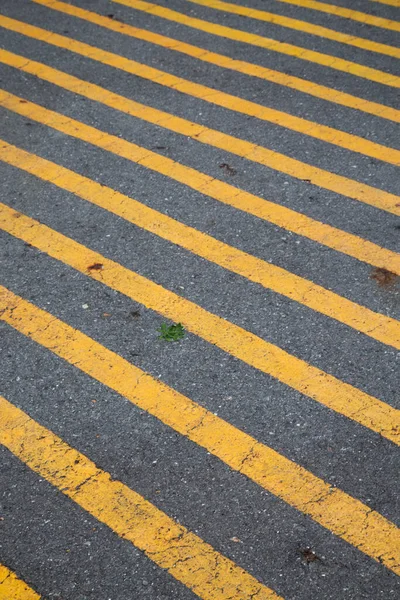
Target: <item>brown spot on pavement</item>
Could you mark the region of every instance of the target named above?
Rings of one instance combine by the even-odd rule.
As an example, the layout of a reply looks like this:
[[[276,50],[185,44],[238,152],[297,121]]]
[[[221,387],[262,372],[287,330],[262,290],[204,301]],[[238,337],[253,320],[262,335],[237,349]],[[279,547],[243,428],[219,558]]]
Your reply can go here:
[[[314,563],[312,562],[320,561],[320,559],[317,555],[311,548],[307,547],[305,548],[300,550],[300,553],[304,562],[307,564]]]
[[[88,271],[99,271],[103,269],[104,265],[101,263],[95,263],[89,266],[88,267]]]
[[[398,277],[396,274],[386,269],[377,267],[373,269],[371,273],[370,278],[376,281],[380,287],[389,287],[393,285],[396,281]]]

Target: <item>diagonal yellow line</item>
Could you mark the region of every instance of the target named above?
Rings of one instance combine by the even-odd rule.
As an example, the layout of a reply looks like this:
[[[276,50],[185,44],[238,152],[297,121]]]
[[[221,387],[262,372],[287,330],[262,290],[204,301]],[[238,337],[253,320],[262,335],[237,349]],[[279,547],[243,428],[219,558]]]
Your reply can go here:
[[[388,5],[393,6],[397,8],[400,8],[400,0],[369,0],[372,1],[377,2],[379,3]]]
[[[286,458],[159,381],[150,376],[87,336],[39,308],[0,286],[0,317],[14,328],[143,409],[147,411],[165,424],[205,449],[235,470],[241,473],[374,559],[400,575],[400,530],[391,522],[378,513],[338,488],[331,486],[302,467]],[[0,432],[5,423],[4,417],[0,422]]]
[[[16,576],[15,573],[10,570],[4,565],[0,563],[0,600],[40,600],[41,596],[32,589],[23,581]],[[2,399],[0,395],[0,413],[1,411],[1,401]]]
[[[197,59],[220,67],[229,69],[272,82],[276,84],[291,88],[327,101],[393,121],[400,122],[400,111],[394,108],[351,95],[301,78],[255,64],[233,59],[228,56],[215,53],[201,47],[192,45],[145,29],[141,29],[117,20],[112,20],[96,13],[68,4],[53,2],[50,7],[70,15],[85,19],[102,27],[178,52],[182,53]]]
[[[354,235],[313,219],[301,213],[253,195],[178,163],[170,161],[148,150],[145,155],[138,157],[143,166],[154,169],[182,183],[223,203],[262,219],[364,262],[400,275],[400,258],[397,253]],[[0,50],[0,60],[70,91],[101,103],[130,115],[164,127],[197,140],[201,139],[206,133],[203,127],[138,103],[100,87],[46,66]],[[11,153],[7,150],[7,161],[11,160]],[[216,141],[208,137],[205,141],[211,143]]]
[[[95,192],[85,198],[111,212],[127,219],[137,225],[200,256],[250,280],[285,296],[327,316],[335,319],[381,342],[400,349],[400,323],[394,319],[374,312],[309,281],[226,244],[124,196],[125,210],[121,210],[121,203],[114,204],[115,191],[108,190],[99,197]],[[168,176],[172,175],[176,166],[173,161],[126,141],[0,90],[0,105],[71,136],[80,139]],[[13,235],[20,235],[20,220],[12,219],[8,208],[0,202],[0,226]],[[7,161],[10,152],[20,161],[10,160],[20,168],[24,168],[24,161],[34,155],[2,145],[0,139],[0,157]],[[70,172],[51,162],[50,166],[57,169],[57,178],[51,179],[49,170],[44,179],[58,184],[58,176],[63,172],[67,177]],[[46,172],[46,167],[50,163],[43,161],[41,169],[39,157],[35,157],[36,168],[40,169],[39,173]],[[76,192],[89,181],[83,176]],[[193,176],[199,178],[202,174],[194,172]],[[70,175],[75,179],[80,176],[75,173]],[[192,174],[189,170],[186,176],[190,179]],[[35,168],[28,171],[35,175]]]
[[[32,242],[48,255],[89,276],[154,311],[176,322],[182,323],[188,330],[252,367],[271,376],[312,399],[400,445],[400,411],[364,392],[342,381],[235,324],[212,313],[131,270],[80,244],[69,238],[14,211],[14,218],[21,220],[19,235]],[[59,178],[73,182],[72,176],[59,173]],[[94,264],[102,265],[101,270],[94,270],[89,267]],[[88,182],[85,187],[90,188],[92,183]],[[113,201],[120,199],[116,194]]]
[[[400,22],[393,20],[384,18],[345,7],[326,3],[315,0],[276,0],[280,2],[310,9],[356,21],[364,24],[395,31],[400,32]],[[394,0],[395,5],[400,6],[399,0]]]
[[[165,112],[156,110],[144,105],[134,103],[130,105],[141,109],[135,112],[139,118],[192,138],[199,142],[213,146],[294,177],[350,198],[394,214],[400,214],[400,196],[379,189],[313,166],[272,150],[189,121]],[[158,71],[125,58],[87,45],[69,38],[65,38],[5,17],[0,17],[0,25],[55,45],[75,52],[114,67],[188,94],[202,98],[203,91],[197,90],[198,86],[175,77]],[[98,91],[102,90],[103,96],[107,96],[108,90],[63,74],[61,79],[60,73],[46,66],[0,49],[1,61],[47,80],[53,79],[55,84],[66,88],[64,81],[79,81],[83,88],[80,93],[87,96],[89,90],[96,90],[99,98]],[[111,106],[121,111],[121,102]],[[212,91],[216,96],[220,92]],[[130,101],[124,98],[125,103]],[[114,95],[114,100],[119,96]]]
[[[273,13],[223,1],[217,0],[189,0],[187,1],[214,9],[223,11],[270,23],[301,32],[331,40],[339,43],[355,47],[372,52],[378,53],[396,58],[400,58],[400,48],[377,42],[365,38],[352,35],[308,22]],[[114,0],[112,1],[123,3],[134,3],[136,0]],[[304,6],[301,0],[295,4]],[[330,57],[335,59],[335,55]]]
[[[279,596],[229,559],[222,555],[196,535],[170,517],[137,493],[99,468],[88,458],[70,446],[57,436],[0,396],[0,442],[25,464],[122,538],[129,541],[142,551],[157,565],[168,572],[204,600],[245,600],[252,598],[259,600],[279,600]],[[6,600],[15,600],[13,596]]]
[[[232,28],[200,19],[162,7],[156,4],[140,0],[113,0],[113,1],[148,13],[152,15],[159,16],[205,32],[225,38],[259,47],[267,50],[284,54],[303,60],[324,66],[384,85],[395,87],[400,87],[400,77],[389,73],[337,57],[261,36],[256,34]],[[221,10],[240,13],[244,10],[250,11],[253,9],[244,9],[238,5],[223,3],[212,0],[188,0],[193,3],[205,5]],[[51,6],[54,0],[34,0],[35,2]],[[278,20],[279,16],[274,14],[274,23]]]
[[[206,92],[202,96],[207,97],[208,102],[266,121],[271,122],[280,126],[334,145],[393,164],[400,167],[400,151],[333,128],[271,108],[208,87],[196,85],[195,89],[199,92],[195,97],[200,97],[200,92]],[[66,12],[112,30],[115,23],[108,18],[80,9],[68,6]],[[63,3],[54,4],[53,0],[52,8],[64,9]],[[129,29],[125,26],[125,30],[119,32],[129,36]]]

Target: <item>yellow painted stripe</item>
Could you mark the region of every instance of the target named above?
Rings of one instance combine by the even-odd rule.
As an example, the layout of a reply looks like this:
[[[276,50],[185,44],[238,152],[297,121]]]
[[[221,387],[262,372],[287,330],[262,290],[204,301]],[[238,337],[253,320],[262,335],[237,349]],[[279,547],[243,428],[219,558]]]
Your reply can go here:
[[[211,95],[209,102],[262,120],[267,121],[297,132],[340,147],[396,165],[400,167],[400,151],[380,144],[369,141],[364,138],[348,133],[276,110],[214,89],[196,85],[197,97],[204,97],[204,92]],[[113,30],[116,23],[118,31],[129,36],[129,30],[127,25],[124,31],[119,30],[117,23],[103,16],[67,5],[65,12]],[[64,9],[64,5],[60,1],[57,5],[52,1],[52,7]],[[168,40],[171,45],[172,40]]]
[[[269,288],[332,318],[345,323],[379,341],[400,349],[400,323],[394,319],[374,312],[297,276],[244,253],[192,229],[104,186],[100,194],[96,194],[99,187],[96,183],[91,192],[86,190],[83,198],[92,202],[159,236],[185,248],[231,271],[239,274],[254,282]],[[20,213],[16,216],[17,212],[0,202],[0,228],[58,259],[60,254],[53,254],[48,239],[56,235],[44,225]],[[81,182],[75,193],[80,196],[79,190],[81,186],[90,189],[90,180],[81,177]],[[68,177],[68,171],[59,170],[59,176]],[[104,257],[99,256],[90,264],[99,263]],[[76,183],[75,174],[71,174],[71,179]],[[115,204],[121,208],[113,210]]]
[[[5,565],[0,564],[0,600],[40,600],[41,596],[40,596],[24,582],[16,576],[14,572],[10,571]],[[1,403],[2,399],[0,396],[0,411],[1,409]]]
[[[147,150],[145,156],[138,156],[142,165],[157,171],[221,202],[265,220],[364,262],[400,275],[400,255],[357,236],[314,220],[307,216],[253,195],[180,164]],[[47,80],[57,82],[65,88],[112,107],[118,105],[119,110],[135,116],[146,117],[146,107],[73,77],[40,64],[30,62],[23,66],[23,58],[12,56],[13,60],[9,63],[17,66],[19,61],[26,71],[39,76]],[[31,161],[27,153],[3,142],[1,150],[2,160],[42,177],[45,171],[38,172],[35,168],[35,161]],[[165,114],[148,108],[150,122],[158,123]],[[175,130],[180,127],[183,133],[185,124],[177,117],[172,124],[172,118],[167,121],[171,128],[176,124]],[[196,131],[192,131],[194,139],[197,139]],[[202,128],[199,126],[197,130],[201,136]],[[135,156],[130,154],[130,160]]]
[[[310,398],[376,432],[400,445],[400,411],[296,357],[250,332],[206,310],[200,306],[168,290],[146,278],[91,250],[69,238],[45,226],[35,226],[33,234],[29,231],[32,221],[21,221],[20,231],[27,230],[25,235],[50,256],[93,278],[152,310],[176,322],[182,323],[188,330],[247,364],[273,377]],[[100,263],[104,267],[98,271],[88,269],[90,264]],[[59,172],[59,180],[67,177]],[[24,218],[17,213],[17,219]],[[114,201],[118,201],[118,196],[114,197]],[[68,176],[71,184],[73,179]]]
[[[304,21],[261,10],[251,8],[218,0],[189,0],[187,1],[214,9],[223,11],[270,23],[327,39],[343,44],[356,47],[365,50],[390,56],[396,58],[400,58],[400,48],[377,42],[345,33],[341,32]],[[131,2],[131,0],[113,0],[120,3]],[[326,55],[333,59],[337,58],[334,56]],[[302,5],[302,1],[294,3]],[[132,4],[136,1],[132,0]]]
[[[129,541],[146,554],[152,561],[190,589],[199,597],[205,600],[247,600],[251,598],[262,600],[281,598],[232,561],[219,553],[214,548],[163,512],[140,495],[96,466],[91,460],[70,446],[57,436],[0,396],[0,442],[25,464],[98,520],[107,526],[119,536]],[[6,600],[16,600],[12,596]]]
[[[235,470],[245,475],[263,488],[269,491],[368,555],[400,574],[399,528],[378,513],[351,496],[325,482],[297,464],[233,426],[158,380],[153,378],[92,339],[46,312],[0,286],[0,308],[4,310],[0,317],[10,325],[95,379],[118,393],[140,408],[147,411],[171,428],[208,451]]]
[[[201,47],[193,45],[143,29],[137,28],[117,20],[111,20],[95,13],[77,7],[73,5],[65,5],[61,3],[56,5],[60,11],[89,21],[107,29],[155,44],[173,51],[182,53],[202,61],[272,82],[276,84],[291,88],[327,101],[393,121],[400,122],[400,110],[361,98],[278,71],[244,61],[232,59],[228,56],[215,53]]]
[[[388,19],[340,6],[329,4],[315,0],[277,0],[281,2],[302,7],[341,17],[377,27],[400,32],[400,22]],[[400,5],[397,0],[397,6]]]
[[[400,0],[370,0],[372,1],[392,6],[399,8],[400,8]]]
[[[120,194],[119,202],[115,202],[115,191],[105,187],[99,196],[97,183],[91,192],[87,192],[84,199],[126,219],[135,224],[202,257],[244,277],[353,328],[381,342],[400,349],[400,323],[394,319],[374,312],[307,280],[226,244]],[[12,110],[64,133],[85,141],[125,158],[146,166],[166,175],[173,173],[177,165],[172,160],[158,155],[136,145],[24,100],[0,90],[0,105]],[[25,228],[21,228],[21,220],[12,219],[12,210],[0,203],[0,227],[17,236],[24,236]],[[90,188],[90,180],[50,163],[50,167],[57,169],[58,175],[71,176],[78,194],[81,188]],[[51,176],[51,170],[46,170],[48,163],[36,157],[35,166],[40,169],[39,174],[45,172]],[[21,160],[34,156],[21,151],[18,166],[23,167]],[[0,143],[0,159],[8,153],[7,144],[2,148]],[[49,181],[58,185],[58,177]],[[15,154],[15,147],[9,147],[10,152]],[[33,234],[33,221],[29,230]],[[201,177],[201,173],[195,173],[196,177]],[[75,186],[78,177],[80,184]],[[28,172],[35,174],[35,169]],[[71,185],[66,188],[71,191]]]
[[[206,21],[141,0],[112,0],[114,1],[149,13],[156,16],[169,19],[182,24],[214,35],[252,45],[271,51],[280,53],[311,62],[388,86],[400,87],[400,77],[392,74],[333,56],[311,50],[251,33]],[[218,3],[213,1],[206,4],[216,9]],[[235,7],[235,11],[242,9],[237,5],[228,5]],[[53,0],[33,0],[41,3]],[[188,0],[203,5],[203,1]],[[223,10],[227,11],[227,3],[223,3]],[[251,12],[251,9],[244,9]]]
[[[78,93],[107,104],[111,94],[113,98],[111,107],[128,112],[126,108],[129,104],[129,113],[141,119],[192,138],[199,142],[219,148],[291,176],[394,214],[400,214],[400,196],[373,187],[310,165],[271,150],[207,127],[126,99],[100,87],[67,75],[36,62],[3,50],[0,50],[1,61],[67,89],[73,86]],[[131,66],[132,61],[55,34],[50,34],[44,30],[32,28],[39,31],[33,32],[31,26],[0,16],[0,25],[20,32],[45,41],[61,47],[60,36],[66,48],[104,63],[141,76],[144,68],[147,78],[151,77],[156,83],[162,83],[153,73],[154,69],[142,65],[139,69]],[[164,84],[175,89],[189,94],[193,84],[188,83],[184,87],[173,83],[177,78],[167,75],[168,84]],[[148,75],[148,68],[152,74]]]

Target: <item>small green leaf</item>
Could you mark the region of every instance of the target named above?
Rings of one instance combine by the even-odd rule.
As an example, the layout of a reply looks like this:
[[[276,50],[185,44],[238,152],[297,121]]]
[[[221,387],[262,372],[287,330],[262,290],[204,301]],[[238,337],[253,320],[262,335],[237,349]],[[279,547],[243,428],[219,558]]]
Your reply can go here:
[[[168,341],[177,341],[183,338],[185,334],[185,330],[181,323],[173,324],[168,326],[166,323],[162,323],[160,329],[158,330],[160,334],[159,338]]]

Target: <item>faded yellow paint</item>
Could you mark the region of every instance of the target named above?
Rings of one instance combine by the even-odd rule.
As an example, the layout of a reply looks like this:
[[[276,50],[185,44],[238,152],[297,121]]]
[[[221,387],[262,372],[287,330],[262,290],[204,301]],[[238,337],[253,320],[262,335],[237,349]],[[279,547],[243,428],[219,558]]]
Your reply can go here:
[[[396,58],[400,58],[400,48],[377,42],[361,37],[355,36],[328,28],[305,21],[292,18],[274,13],[247,7],[218,0],[187,0],[190,2],[211,8],[239,15],[288,28],[334,41],[343,44],[356,47],[365,50],[390,56]],[[134,4],[137,0],[112,0],[115,2],[121,3]],[[316,3],[298,0],[295,4],[302,6]],[[328,56],[335,61],[337,57],[329,55],[324,56]]]
[[[382,190],[308,164],[288,156],[207,127],[143,105],[136,105],[141,107],[136,116],[143,120],[153,122],[160,126],[193,138],[197,141],[232,153],[309,183],[348,197],[394,214],[400,214],[400,197]],[[222,98],[223,93],[191,82],[114,54],[24,23],[0,16],[0,26],[69,50],[183,93],[215,103],[217,97]],[[49,67],[34,62],[1,50],[2,62],[8,64],[20,62],[20,69],[46,79],[49,74]],[[226,95],[229,99],[229,108],[237,111],[245,100]],[[54,83],[63,87],[66,74]],[[88,89],[92,84],[82,82],[83,89]],[[227,98],[217,104],[227,106]],[[120,110],[121,103],[112,107]],[[103,94],[111,93],[103,89]],[[153,118],[158,112],[158,120]]]
[[[303,60],[314,63],[385,85],[395,87],[400,87],[400,77],[392,74],[337,57],[287,43],[268,38],[252,33],[203,20],[148,2],[140,0],[112,0],[115,2],[162,17],[205,32],[225,38],[259,47],[267,50],[284,54]],[[213,0],[188,0],[191,2],[230,12],[237,12],[244,15],[242,11],[252,12],[254,10],[234,4],[218,2]],[[53,3],[53,0],[34,0],[34,1],[48,4]],[[274,23],[278,22],[279,16],[274,14]]]
[[[0,442],[31,469],[49,482],[81,507],[124,539],[129,541],[146,554],[152,561],[190,589],[199,597],[205,600],[247,600],[251,598],[259,600],[283,600],[276,593],[259,582],[251,575],[159,509],[137,493],[99,468],[88,458],[70,446],[57,436],[0,396]],[[13,595],[6,600],[16,600]]]
[[[25,221],[21,227],[26,228],[26,240],[32,239],[47,254],[153,310],[173,321],[182,323],[188,330],[247,364],[275,378],[306,396],[378,433],[400,446],[400,412],[393,407],[317,368],[235,324],[216,315],[129,269],[44,226],[34,227],[35,233],[30,238],[29,227],[30,221]],[[100,270],[89,270],[89,265],[100,262],[104,267]],[[10,320],[14,323],[13,313]]]
[[[40,600],[41,597],[23,581],[17,577],[15,573],[10,570],[4,565],[0,564],[0,600]],[[0,399],[0,415],[1,411],[1,396]]]
[[[218,265],[347,325],[379,341],[400,349],[400,323],[394,319],[372,311],[292,273],[239,250],[171,218],[128,197],[57,165],[21,151],[19,163],[11,159],[11,163],[24,169],[24,159],[34,158],[34,169],[28,167],[30,173],[46,173],[45,180],[74,193],[82,198],[131,222]],[[31,119],[50,125],[59,131],[74,136],[131,160],[149,165],[152,153],[120,139],[26,101],[19,103],[18,98],[0,91],[0,105],[9,108],[9,102],[16,103],[17,112],[28,115]],[[41,235],[37,240],[37,232],[49,230],[28,217],[20,215],[17,220],[13,210],[0,203],[0,227],[13,235],[32,243],[45,252],[50,245],[46,242],[43,247]],[[165,174],[173,172],[175,164],[169,159],[153,155],[154,170]],[[0,158],[7,162],[8,150],[15,152],[14,147],[0,147]]]
[[[323,125],[274,109],[204,86],[195,85],[199,92],[195,97],[201,97],[214,104],[266,121],[331,144],[396,165],[400,167],[400,151],[369,141],[364,138]],[[88,11],[68,5],[65,12],[113,30],[117,29],[119,33],[129,34],[128,26],[123,30],[118,26],[114,29],[116,22]],[[64,6],[62,2],[56,4],[51,0],[51,7]],[[144,37],[155,35],[147,32]],[[209,99],[206,94],[211,94]],[[171,46],[172,40],[168,40]],[[197,49],[198,54],[202,53]]]
[[[330,14],[377,27],[400,32],[400,22],[351,9],[344,7],[317,1],[315,0],[279,0],[277,1]],[[390,2],[385,1],[384,3],[400,6],[399,0],[393,0]]]
[[[170,50],[179,52],[195,58],[199,60],[272,82],[276,84],[291,88],[318,98],[400,123],[400,111],[396,109],[342,92],[341,91],[258,65],[230,58],[229,56],[218,54],[201,47],[192,45],[172,38],[127,24],[117,20],[111,20],[103,16],[72,5],[61,3],[56,4],[52,2],[49,6],[67,14],[78,17],[110,30],[155,44]],[[140,6],[135,5],[135,9],[141,10]]]
[[[358,500],[325,482],[302,467],[213,414],[176,391],[150,376],[92,339],[4,288],[0,286],[0,318],[35,341],[148,412],[176,431],[207,450],[235,470],[245,475],[262,487],[280,498],[354,546],[359,550],[400,574],[400,544],[399,529],[391,522]],[[16,443],[14,436],[21,430],[14,421],[11,425],[3,416],[0,420],[1,443],[12,444],[22,453],[27,446]],[[49,472],[54,472],[51,460]],[[96,507],[97,498],[91,500]],[[89,475],[84,471],[84,480]]]

